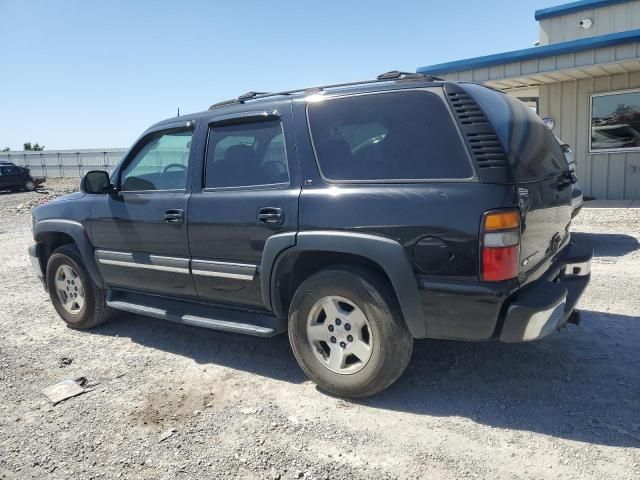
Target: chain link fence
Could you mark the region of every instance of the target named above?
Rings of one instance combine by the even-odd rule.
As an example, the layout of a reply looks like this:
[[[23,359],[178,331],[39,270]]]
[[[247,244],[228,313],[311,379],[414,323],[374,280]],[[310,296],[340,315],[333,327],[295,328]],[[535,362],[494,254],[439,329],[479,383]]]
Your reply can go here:
[[[128,149],[124,148],[106,148],[100,149],[54,150],[38,152],[28,151],[18,151],[0,152],[0,161],[6,161],[29,168],[33,176],[54,177],[79,177],[91,170],[104,170],[111,171],[120,161]]]

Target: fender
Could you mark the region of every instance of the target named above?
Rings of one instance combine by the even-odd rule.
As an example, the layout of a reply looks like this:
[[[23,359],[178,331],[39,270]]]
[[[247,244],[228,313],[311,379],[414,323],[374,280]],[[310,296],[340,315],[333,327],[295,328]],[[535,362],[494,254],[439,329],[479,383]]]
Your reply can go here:
[[[278,267],[282,260],[290,254],[307,251],[323,251],[358,255],[369,259],[379,265],[385,272],[389,278],[397,297],[408,328],[415,338],[426,338],[426,325],[419,295],[417,282],[410,263],[401,244],[393,240],[384,237],[359,233],[335,231],[308,231],[299,233],[295,236],[291,234],[284,239],[275,240],[279,235],[271,237],[265,246],[261,268],[261,283],[263,299],[268,308],[272,309],[277,288],[274,284]],[[270,243],[271,238],[275,241]]]
[[[93,253],[93,247],[85,230],[82,224],[76,221],[61,219],[45,219],[35,223],[33,229],[33,235],[36,242],[41,242],[46,233],[63,233],[69,235],[74,241],[77,246],[86,268],[94,283],[100,288],[104,288],[104,282],[96,264]]]
[[[296,244],[296,239],[297,231],[273,235],[268,238],[265,244],[263,251],[261,263],[259,268],[261,292],[263,302],[267,309],[273,311],[272,300],[272,293],[271,284],[272,276],[274,269],[274,264],[282,252],[292,247]]]

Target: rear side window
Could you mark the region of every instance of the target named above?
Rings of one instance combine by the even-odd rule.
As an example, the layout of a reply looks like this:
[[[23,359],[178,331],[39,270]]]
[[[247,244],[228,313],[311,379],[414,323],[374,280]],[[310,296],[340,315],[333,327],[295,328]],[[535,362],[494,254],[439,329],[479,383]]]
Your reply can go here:
[[[338,181],[390,181],[441,179],[461,179],[473,177],[473,171],[460,136],[443,101],[434,93],[419,91],[407,91],[346,97],[311,103],[308,107],[309,125],[321,172],[326,179]]]
[[[289,183],[289,178],[282,127],[279,120],[271,120],[259,122],[224,126],[215,126],[210,130],[207,151],[207,156],[205,178],[205,188],[244,187]]]

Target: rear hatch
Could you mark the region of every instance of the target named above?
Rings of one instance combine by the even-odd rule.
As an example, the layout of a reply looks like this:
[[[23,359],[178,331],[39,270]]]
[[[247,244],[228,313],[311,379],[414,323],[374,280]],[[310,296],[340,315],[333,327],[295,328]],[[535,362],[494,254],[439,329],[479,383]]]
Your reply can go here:
[[[474,142],[475,137],[469,137],[469,133],[460,122],[476,160],[476,164],[483,183],[508,183],[514,186],[514,203],[517,202],[521,210],[520,281],[524,283],[538,277],[548,268],[548,264],[569,241],[569,225],[571,220],[572,176],[564,154],[558,141],[533,110],[515,98],[500,92],[479,85],[462,83],[457,85],[478,110],[477,121],[488,123],[494,139],[487,139],[487,147],[483,151],[481,142]],[[482,158],[490,158],[490,162],[484,162]]]

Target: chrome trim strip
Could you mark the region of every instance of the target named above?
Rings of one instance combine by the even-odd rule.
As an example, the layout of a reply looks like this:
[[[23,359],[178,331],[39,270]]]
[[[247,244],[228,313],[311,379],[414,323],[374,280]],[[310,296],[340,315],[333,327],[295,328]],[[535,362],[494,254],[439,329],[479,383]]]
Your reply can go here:
[[[96,250],[95,255],[97,262],[104,265],[120,266],[124,267],[146,269],[150,270],[188,274],[190,273],[189,266],[189,259],[182,257],[173,257],[140,253],[102,250]]]
[[[192,274],[196,275],[213,277],[228,278],[242,280],[252,281],[255,275],[243,274],[239,274],[223,272],[208,271],[198,270],[192,270]]]
[[[189,270],[184,268],[155,265],[124,261],[118,260],[102,259],[98,259],[99,263],[107,265],[122,266],[132,268],[137,268],[153,270],[160,271],[173,272],[177,273],[188,274]]]
[[[257,271],[257,265],[240,263],[195,259],[191,260],[183,257],[173,257],[140,253],[104,250],[96,250],[95,255],[97,262],[101,264],[131,268],[135,268],[184,274],[190,274],[201,276],[224,278],[240,280],[251,281],[255,278]]]
[[[214,261],[193,259],[191,263],[191,268],[192,274],[196,275],[252,281],[256,274],[257,266],[252,264],[246,264],[230,262]]]

